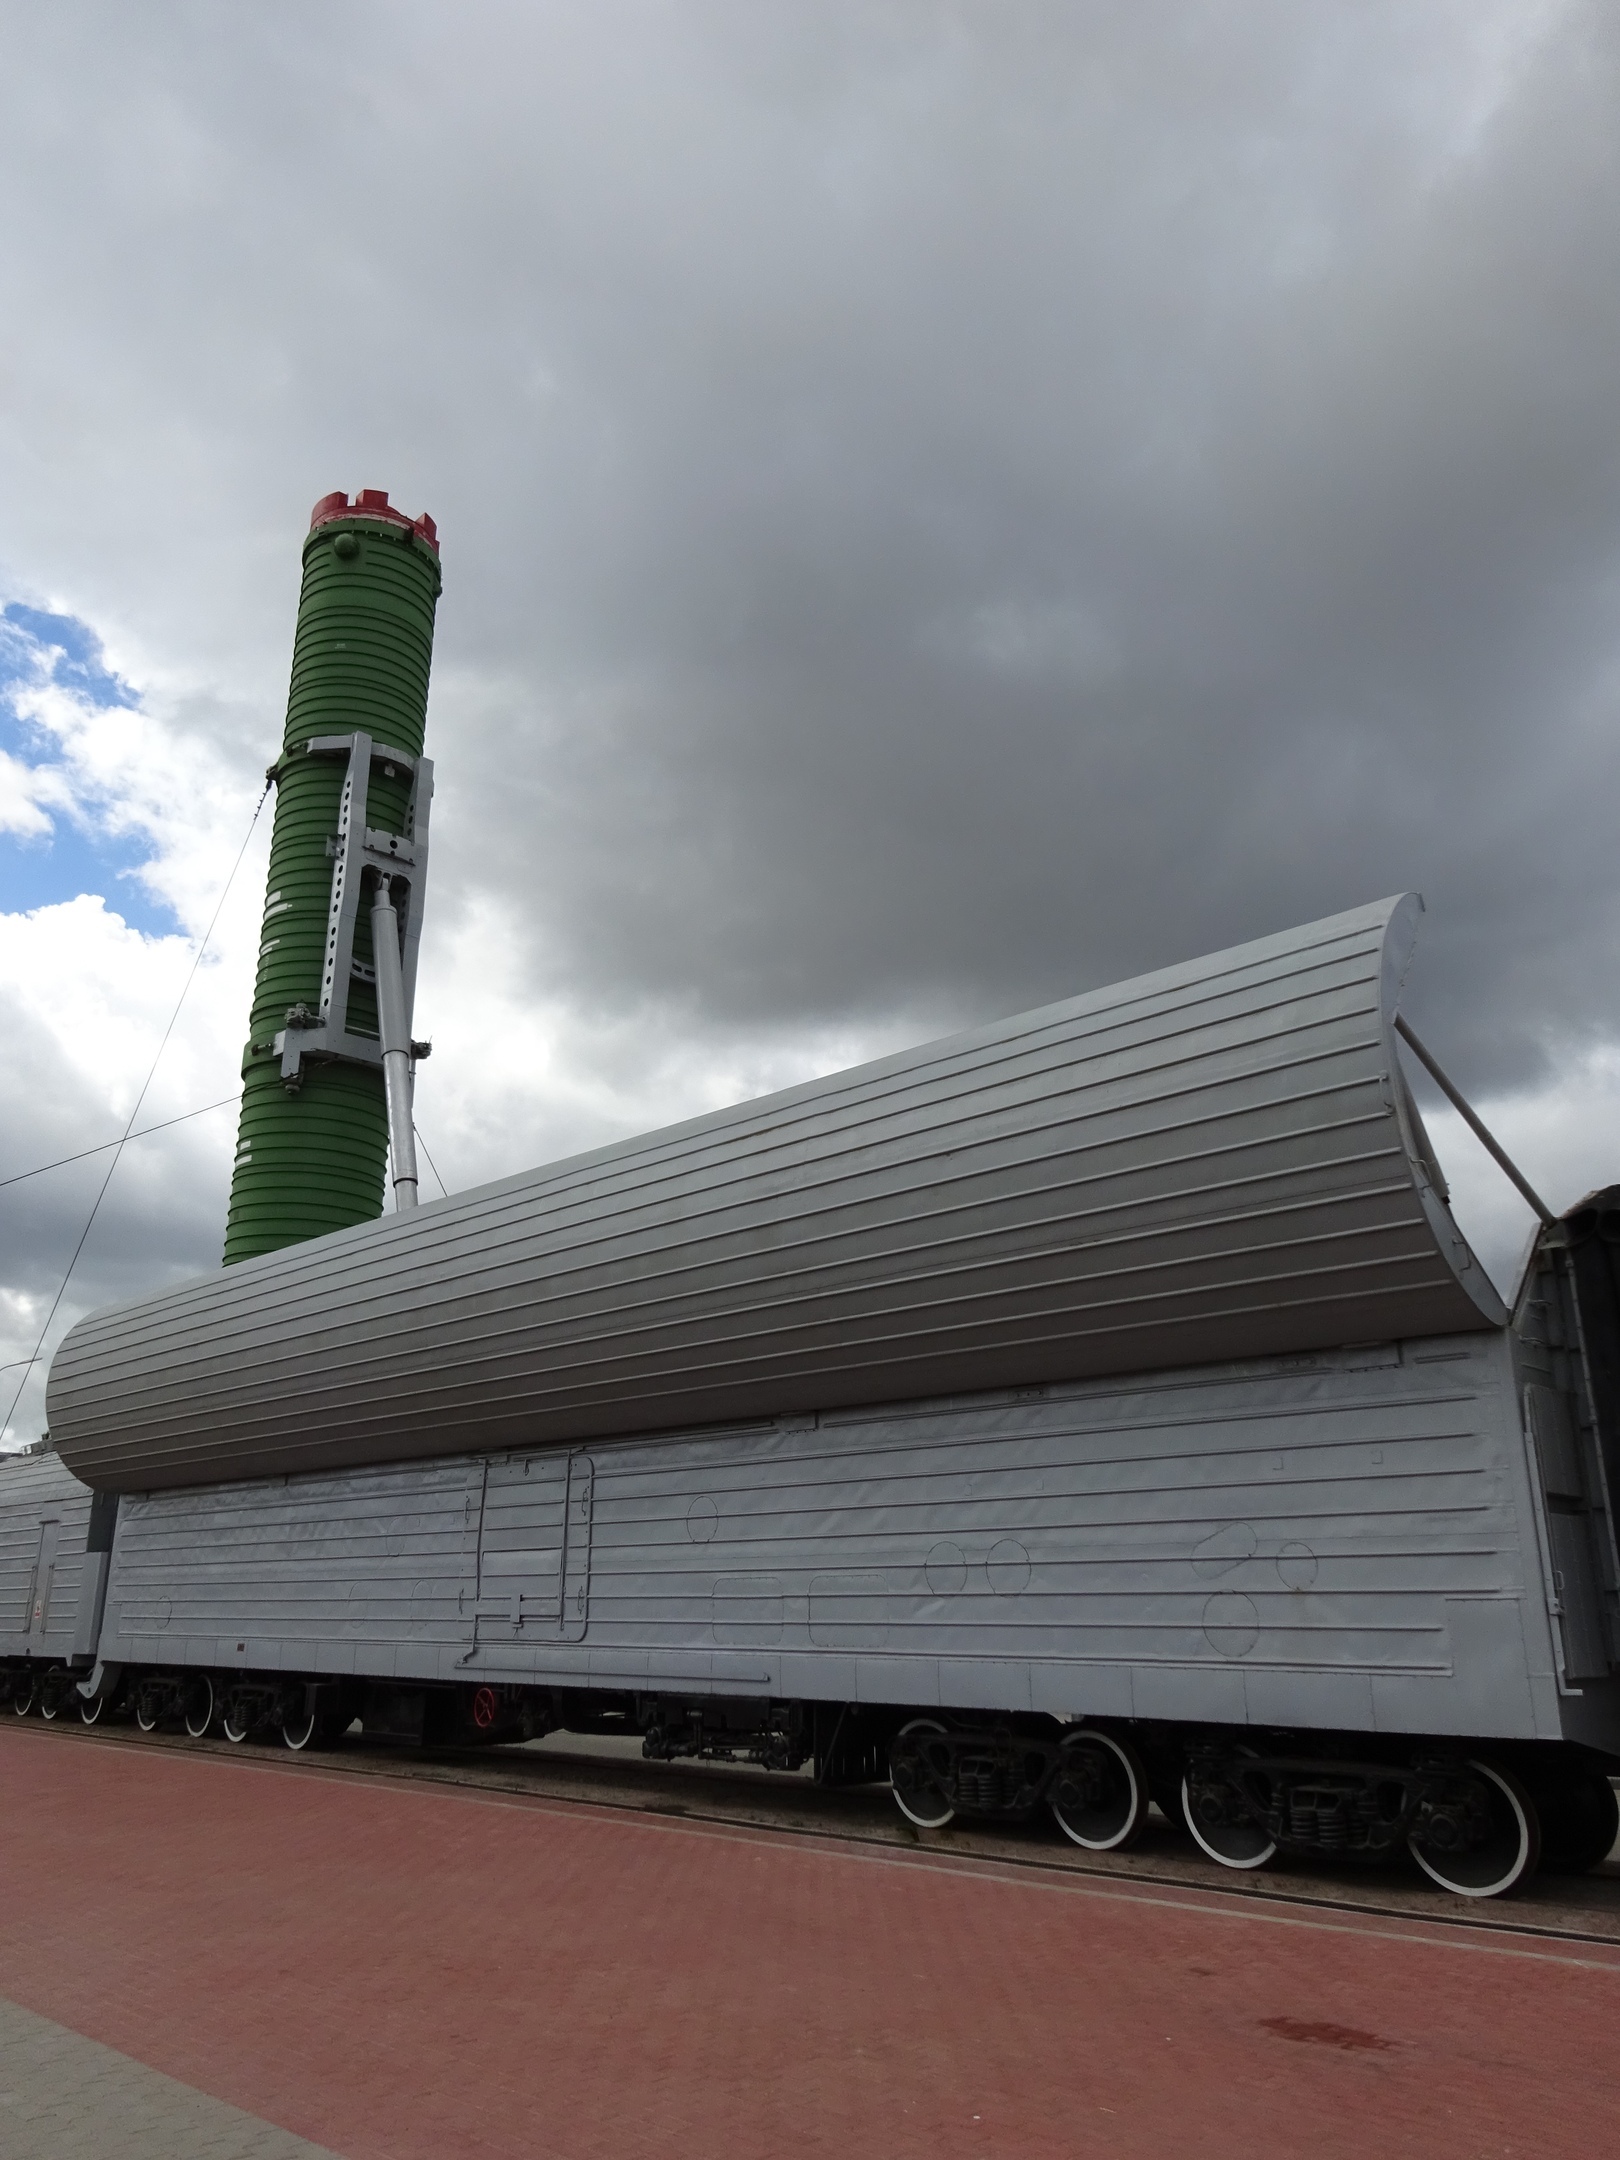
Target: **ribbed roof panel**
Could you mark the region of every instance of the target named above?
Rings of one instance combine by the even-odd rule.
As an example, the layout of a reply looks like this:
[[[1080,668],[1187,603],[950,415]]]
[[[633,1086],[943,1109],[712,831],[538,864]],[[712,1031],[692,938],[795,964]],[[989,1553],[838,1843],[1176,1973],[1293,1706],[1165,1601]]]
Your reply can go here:
[[[48,1391],[49,1428],[65,1462],[93,1486],[132,1489],[607,1436],[1501,1325],[1506,1314],[1424,1167],[1428,1147],[1394,1061],[1392,1016],[1422,903],[1411,895],[1353,911],[285,1250],[79,1322],[56,1355]]]

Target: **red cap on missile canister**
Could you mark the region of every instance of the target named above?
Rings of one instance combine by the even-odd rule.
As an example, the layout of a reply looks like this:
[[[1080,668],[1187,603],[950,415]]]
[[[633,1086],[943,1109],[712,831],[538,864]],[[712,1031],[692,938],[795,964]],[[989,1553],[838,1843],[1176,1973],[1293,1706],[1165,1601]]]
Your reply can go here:
[[[360,516],[408,527],[437,554],[436,526],[431,516],[425,513],[414,520],[390,505],[386,490],[362,489],[352,501],[342,490],[326,495],[317,502],[311,514],[310,531],[338,518]]]

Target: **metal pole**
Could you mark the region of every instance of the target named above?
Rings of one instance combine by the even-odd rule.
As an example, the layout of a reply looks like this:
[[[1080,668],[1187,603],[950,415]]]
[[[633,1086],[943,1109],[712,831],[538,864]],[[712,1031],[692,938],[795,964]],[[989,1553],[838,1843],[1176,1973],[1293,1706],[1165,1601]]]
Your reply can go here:
[[[392,902],[390,877],[380,875],[371,915],[377,1000],[387,1104],[392,1180],[397,1212],[415,1208],[418,1201],[418,1178],[413,1129],[410,1042],[405,1014],[398,917]]]
[[[1397,1015],[1394,1024],[1397,1032],[1404,1039],[1481,1143],[1546,1226],[1558,1220],[1508,1156],[1403,1017]]]

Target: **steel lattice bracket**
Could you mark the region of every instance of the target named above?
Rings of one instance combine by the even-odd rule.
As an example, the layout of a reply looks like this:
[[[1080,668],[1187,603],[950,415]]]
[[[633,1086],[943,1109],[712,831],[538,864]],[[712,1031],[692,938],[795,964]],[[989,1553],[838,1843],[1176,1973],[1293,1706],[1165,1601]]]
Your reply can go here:
[[[407,1028],[413,1009],[428,850],[428,829],[432,790],[432,761],[373,741],[365,732],[311,738],[305,744],[306,755],[345,756],[347,768],[340,801],[338,833],[329,845],[334,861],[319,1009],[306,1017],[298,1007],[288,1014],[288,1025],[273,1038],[284,1084],[297,1088],[303,1059],[314,1057],[381,1067],[382,1047],[378,1038],[353,1034],[348,1027],[349,984],[374,981],[374,970],[354,959],[353,947],[366,869],[390,876],[401,928],[401,963]],[[403,835],[371,827],[366,822],[370,775],[373,765],[404,770],[413,776]],[[426,1046],[412,1045],[414,1054],[426,1055]]]

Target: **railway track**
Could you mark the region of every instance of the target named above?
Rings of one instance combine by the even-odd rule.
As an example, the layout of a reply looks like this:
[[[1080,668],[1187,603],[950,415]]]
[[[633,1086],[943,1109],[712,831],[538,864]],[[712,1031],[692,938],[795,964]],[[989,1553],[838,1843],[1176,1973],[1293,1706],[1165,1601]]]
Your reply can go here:
[[[937,1862],[987,1863],[1057,1877],[1081,1877],[1275,1907],[1296,1907],[1561,1942],[1620,1945],[1620,1846],[1596,1869],[1582,1876],[1541,1875],[1508,1900],[1466,1901],[1434,1890],[1414,1870],[1349,1866],[1331,1875],[1284,1857],[1262,1872],[1238,1875],[1214,1865],[1155,1810],[1140,1843],[1124,1854],[1088,1854],[1066,1843],[1045,1816],[1014,1824],[955,1824],[941,1832],[917,1832],[901,1818],[885,1788],[821,1789],[804,1773],[771,1773],[740,1765],[642,1761],[635,1742],[562,1735],[527,1745],[478,1749],[410,1749],[352,1734],[317,1756],[294,1756],[281,1748],[106,1725],[44,1724],[30,1717],[27,1729],[62,1746],[152,1749],[215,1757],[293,1777],[332,1776],[465,1789],[537,1802],[679,1819],[716,1828],[927,1855]]]

